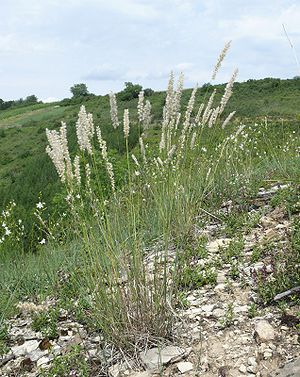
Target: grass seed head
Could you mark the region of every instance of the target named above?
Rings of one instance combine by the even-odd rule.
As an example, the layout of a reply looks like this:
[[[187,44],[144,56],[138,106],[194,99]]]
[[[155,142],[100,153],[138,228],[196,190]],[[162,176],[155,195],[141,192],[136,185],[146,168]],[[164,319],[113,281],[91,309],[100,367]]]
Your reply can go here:
[[[130,125],[129,116],[129,110],[127,109],[124,110],[123,121],[123,127],[124,137],[127,139],[129,136]]]

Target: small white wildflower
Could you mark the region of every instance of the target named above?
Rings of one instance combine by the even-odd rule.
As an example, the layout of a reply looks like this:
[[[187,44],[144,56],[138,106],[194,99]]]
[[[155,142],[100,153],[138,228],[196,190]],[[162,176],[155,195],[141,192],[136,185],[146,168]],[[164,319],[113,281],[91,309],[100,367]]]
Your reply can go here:
[[[44,204],[42,202],[38,202],[36,205],[37,208],[39,209],[43,209],[44,208]]]
[[[5,235],[8,236],[12,233],[11,232],[6,226],[5,231]]]
[[[42,245],[46,243],[46,241],[44,237],[43,239],[38,243]]]

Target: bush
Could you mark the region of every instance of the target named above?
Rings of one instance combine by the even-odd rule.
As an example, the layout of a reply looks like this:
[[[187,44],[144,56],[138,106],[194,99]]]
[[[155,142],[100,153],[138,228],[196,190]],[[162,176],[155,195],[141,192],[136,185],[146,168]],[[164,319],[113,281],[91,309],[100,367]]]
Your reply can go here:
[[[142,86],[137,84],[134,84],[130,82],[125,82],[125,89],[122,91],[118,93],[118,98],[123,101],[128,101],[138,97],[138,96],[142,89]]]

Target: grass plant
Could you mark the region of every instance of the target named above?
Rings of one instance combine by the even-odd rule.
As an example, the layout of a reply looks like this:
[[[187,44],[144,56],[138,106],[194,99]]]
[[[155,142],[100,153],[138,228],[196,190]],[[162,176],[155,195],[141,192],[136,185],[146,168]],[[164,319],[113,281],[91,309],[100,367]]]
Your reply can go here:
[[[39,301],[50,295],[58,296],[60,306],[72,307],[74,295],[80,308],[78,315],[82,318],[86,306],[94,326],[105,338],[121,349],[130,352],[150,344],[156,344],[162,339],[171,339],[176,310],[184,301],[181,291],[216,282],[215,264],[200,266],[196,264],[207,256],[203,245],[196,241],[195,230],[214,220],[220,220],[219,209],[228,200],[243,207],[245,212],[261,186],[267,186],[274,182],[288,182],[293,185],[299,183],[299,133],[294,124],[286,125],[264,121],[257,123],[241,123],[233,118],[233,109],[228,107],[237,71],[234,72],[223,92],[214,94],[209,86],[205,95],[200,88],[183,91],[183,75],[175,82],[175,76],[171,74],[166,94],[158,93],[154,103],[146,102],[142,92],[137,100],[117,103],[117,96],[101,99],[106,116],[96,109],[96,102],[72,106],[72,111],[80,110],[76,122],[73,114],[60,125],[56,123],[47,129],[47,169],[61,181],[55,197],[59,215],[52,221],[48,216],[33,252],[26,253],[15,244],[8,244],[9,235],[18,221],[17,217],[10,223],[0,224],[3,240],[0,246],[0,326],[4,319],[15,313],[15,304],[27,296]],[[237,234],[235,239],[221,255],[221,263],[233,263],[229,275],[234,279],[239,276],[239,261],[243,245]],[[225,218],[228,236],[247,231],[257,225],[258,219],[243,215]],[[47,107],[34,115],[43,117],[49,109],[53,120],[66,113],[64,109]],[[234,320],[230,304],[223,325],[228,327]],[[284,200],[290,211],[297,211],[292,198],[287,193]],[[49,318],[36,318],[35,325],[47,328]],[[292,271],[295,254],[283,264]],[[293,236],[292,246],[298,248],[298,236]],[[295,281],[285,281],[277,287],[288,286]],[[24,127],[18,132],[27,133],[25,114]],[[37,198],[35,211],[42,209]],[[258,260],[260,253],[253,253],[253,260]],[[11,117],[18,118],[20,114],[12,112]],[[51,321],[51,332],[55,332],[55,325]],[[35,234],[42,229],[34,226]],[[43,222],[40,212],[36,217]],[[50,157],[55,168],[50,167]]]

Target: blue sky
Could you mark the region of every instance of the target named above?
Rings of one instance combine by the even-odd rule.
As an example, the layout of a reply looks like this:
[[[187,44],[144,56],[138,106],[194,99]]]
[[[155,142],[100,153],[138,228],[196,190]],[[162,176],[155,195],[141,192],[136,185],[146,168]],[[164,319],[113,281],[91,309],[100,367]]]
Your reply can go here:
[[[42,100],[53,98],[59,99],[70,96],[69,88],[75,83],[85,82],[92,93],[100,94],[121,90],[126,80],[156,89],[165,89],[170,70],[185,72],[186,79],[185,86],[191,87],[197,83],[201,84],[208,82],[216,59],[225,42],[232,39],[231,50],[217,79],[218,83],[227,81],[235,67],[239,68],[239,81],[255,78],[272,77],[289,78],[300,74],[291,49],[282,27],[283,22],[296,49],[300,52],[300,0],[266,0],[262,1],[216,0],[1,0],[0,42],[0,98],[7,100],[35,94]]]

